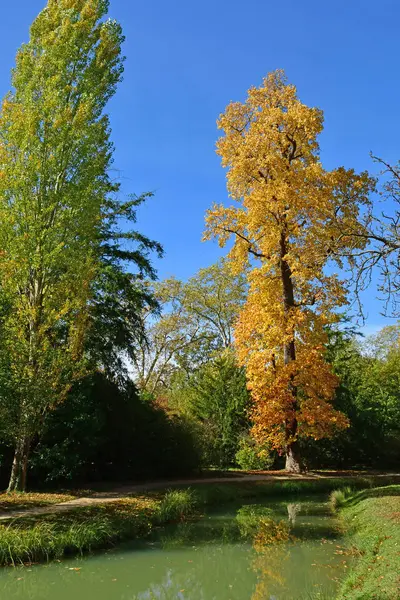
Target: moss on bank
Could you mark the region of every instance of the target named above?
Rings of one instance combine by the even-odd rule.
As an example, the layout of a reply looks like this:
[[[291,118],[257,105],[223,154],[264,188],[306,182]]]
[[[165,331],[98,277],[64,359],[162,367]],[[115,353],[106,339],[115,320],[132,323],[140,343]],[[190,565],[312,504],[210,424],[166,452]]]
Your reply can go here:
[[[350,544],[353,551],[355,562],[342,586],[338,600],[395,600],[400,598],[400,485],[392,485],[384,487],[374,488],[354,493],[340,500],[341,508],[340,513],[344,526],[348,531]]]

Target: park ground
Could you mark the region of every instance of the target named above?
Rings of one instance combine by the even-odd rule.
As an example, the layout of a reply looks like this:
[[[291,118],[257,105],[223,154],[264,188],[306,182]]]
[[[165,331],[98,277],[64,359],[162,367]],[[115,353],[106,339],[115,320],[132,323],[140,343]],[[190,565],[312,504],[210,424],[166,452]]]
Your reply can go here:
[[[322,482],[317,485],[330,487],[331,482],[351,481],[355,479],[359,482],[372,480],[377,481],[394,480],[398,477],[400,484],[400,473],[392,473],[372,471],[349,470],[345,471],[329,470],[318,470],[303,474],[289,474],[284,471],[246,471],[233,469],[226,471],[207,471],[201,477],[180,479],[164,479],[141,482],[133,482],[115,484],[103,483],[92,484],[88,487],[71,490],[23,493],[6,493],[0,494],[0,521],[12,518],[70,511],[75,509],[122,500],[133,495],[170,488],[207,484],[248,483],[263,482],[267,483],[291,481],[298,482]]]

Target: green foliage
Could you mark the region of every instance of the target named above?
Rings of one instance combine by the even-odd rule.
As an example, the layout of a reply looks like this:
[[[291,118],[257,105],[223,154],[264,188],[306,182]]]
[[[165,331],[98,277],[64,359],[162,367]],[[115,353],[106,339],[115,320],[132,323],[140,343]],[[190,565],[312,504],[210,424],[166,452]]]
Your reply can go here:
[[[0,195],[0,286],[8,309],[3,319],[0,353],[7,371],[9,385],[1,398],[2,412],[7,415],[5,432],[16,446],[15,461],[9,488],[24,487],[29,448],[33,438],[40,430],[43,414],[64,398],[73,381],[81,377],[86,368],[83,351],[90,302],[98,264],[99,235],[107,199],[119,189],[109,176],[113,150],[108,117],[104,111],[122,76],[121,46],[123,39],[121,29],[115,21],[105,20],[108,4],[102,0],[75,3],[50,1],[32,24],[29,41],[18,52],[12,78],[13,90],[4,99],[0,117],[0,160],[1,166]]]
[[[160,503],[158,511],[159,519],[161,523],[170,522],[181,521],[193,514],[198,502],[196,494],[190,488],[183,490],[170,490],[166,492]]]
[[[224,467],[235,464],[235,458],[240,437],[248,427],[247,411],[249,400],[244,371],[238,367],[233,352],[229,349],[213,357],[204,365],[192,373],[192,377],[176,379],[169,397],[170,406],[182,413],[189,416],[200,424],[199,435],[199,443],[203,452],[203,464]]]
[[[16,447],[10,489],[25,486],[27,463],[31,446],[53,418],[47,413],[66,398],[71,387],[88,372],[101,368],[109,378],[120,383],[127,378],[126,356],[131,356],[144,334],[142,311],[155,311],[158,305],[144,278],[155,279],[155,272],[150,261],[150,253],[162,254],[162,246],[131,227],[136,221],[136,209],[151,193],[120,202],[116,196],[120,186],[109,177],[113,151],[108,116],[103,112],[122,75],[122,30],[115,21],[105,19],[109,2],[94,0],[75,3],[50,1],[32,25],[29,42],[19,50],[13,77],[13,91],[5,99],[0,117],[1,144],[0,149],[0,245],[5,251],[0,254],[0,309],[2,329],[0,340],[0,436]],[[81,456],[67,458],[62,437],[58,442],[59,478],[70,477],[72,470],[79,471]],[[88,427],[88,450],[95,448],[98,424],[96,419]],[[91,411],[82,401],[74,407],[83,413]],[[47,457],[50,470],[55,466],[56,452]],[[75,432],[79,416],[74,414],[71,427]],[[46,478],[55,479],[51,471]]]
[[[227,349],[233,345],[233,331],[236,320],[247,295],[247,283],[243,272],[234,276],[228,261],[221,259],[219,262],[207,268],[201,269],[195,276],[191,278],[185,286],[185,297],[184,302],[188,311],[198,316],[199,321],[210,336],[214,336],[218,347]]]
[[[102,227],[100,233],[99,266],[94,283],[94,294],[90,314],[90,325],[85,346],[91,363],[104,369],[108,376],[112,378],[127,379],[127,359],[134,359],[141,343],[145,343],[145,330],[143,320],[143,312],[154,313],[158,308],[158,303],[147,281],[155,279],[156,274],[150,259],[150,254],[154,252],[160,257],[164,254],[161,245],[138,232],[133,226],[137,219],[137,208],[153,195],[150,192],[123,202],[110,198],[103,210]],[[121,227],[122,220],[124,227],[122,232]]]
[[[332,491],[330,495],[330,499],[329,500],[331,508],[334,512],[343,507],[346,503],[347,499],[354,495],[355,491],[351,487],[347,486],[340,489]]]
[[[246,294],[246,283],[243,275],[233,276],[225,260],[200,271],[185,283],[173,277],[154,285],[154,293],[162,309],[158,319],[146,318],[146,337],[140,342],[141,352],[132,356],[135,369],[135,379],[140,388],[156,394],[165,394],[175,376],[190,375],[192,371],[207,363],[215,352],[230,348],[232,343],[234,324]]]
[[[271,453],[269,446],[259,447],[253,439],[248,436],[241,438],[239,442],[239,448],[235,456],[237,464],[244,470],[267,470],[271,468],[274,462],[274,457]]]
[[[348,530],[349,539],[355,558],[353,565],[341,588],[338,598],[342,600],[360,600],[376,598],[380,600],[392,600],[399,597],[400,547],[400,529],[398,523],[398,519],[400,512],[400,485],[376,488],[357,493],[347,499],[346,506],[341,512],[344,527]]]
[[[373,466],[380,468],[396,467],[400,448],[400,361],[399,328],[398,325],[386,328],[363,341],[359,341],[352,332],[331,331],[328,357],[340,379],[340,384],[336,392],[335,406],[349,417],[351,427],[330,440],[322,440],[316,443],[309,441],[302,443],[309,467],[313,468],[322,466],[341,467]]]
[[[196,469],[199,461],[192,439],[183,419],[168,417],[164,411],[139,395],[132,384],[127,384],[124,388],[109,380],[100,372],[76,384],[64,403],[47,415],[42,436],[32,455],[30,476],[33,483],[48,484],[105,480],[117,480],[187,474]]]

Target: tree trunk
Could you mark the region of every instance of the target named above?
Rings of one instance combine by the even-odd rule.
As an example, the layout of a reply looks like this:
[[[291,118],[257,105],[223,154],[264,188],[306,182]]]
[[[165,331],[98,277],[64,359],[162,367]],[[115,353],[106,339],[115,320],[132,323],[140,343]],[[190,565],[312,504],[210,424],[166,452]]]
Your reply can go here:
[[[286,471],[292,473],[300,473],[302,469],[300,455],[297,440],[297,432],[298,428],[297,415],[298,406],[297,389],[291,380],[289,385],[292,398],[292,405],[288,417],[285,421],[286,453]],[[281,235],[280,246],[280,254],[281,276],[283,291],[283,300],[285,317],[289,318],[291,312],[295,307],[294,288],[291,269],[286,259],[287,251],[287,240],[286,231],[284,230]],[[284,364],[287,365],[296,360],[296,351],[294,333],[293,337],[289,342],[284,345]]]
[[[290,473],[302,473],[302,465],[297,442],[293,442],[286,447],[286,461],[285,470]]]
[[[7,491],[10,492],[15,491],[18,487],[19,476],[21,465],[22,447],[21,442],[19,439],[16,444],[14,456],[9,483]]]
[[[27,474],[31,440],[27,437],[23,437],[17,441],[15,449],[9,484],[7,491],[9,492],[18,491],[26,491]]]
[[[30,439],[26,439],[24,445],[24,452],[23,452],[21,468],[20,487],[21,491],[26,491],[27,477],[28,466],[31,444]]]

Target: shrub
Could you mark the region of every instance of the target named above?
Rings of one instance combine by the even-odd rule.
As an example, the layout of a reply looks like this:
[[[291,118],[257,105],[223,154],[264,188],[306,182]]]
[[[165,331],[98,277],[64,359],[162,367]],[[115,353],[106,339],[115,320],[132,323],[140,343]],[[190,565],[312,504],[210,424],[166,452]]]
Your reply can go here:
[[[270,448],[266,445],[262,446],[256,444],[256,442],[249,437],[243,437],[239,443],[239,449],[236,454],[236,461],[241,468],[245,470],[267,470],[271,468],[274,462],[274,458],[271,454]]]
[[[161,523],[164,523],[176,521],[182,521],[193,513],[198,502],[196,494],[190,488],[185,490],[171,490],[167,491],[160,504],[158,511],[158,518]]]
[[[133,480],[139,478],[165,477],[190,474],[198,468],[199,460],[191,430],[183,419],[169,417],[164,410],[139,394],[132,383],[123,388],[100,373],[95,373],[76,384],[69,394],[65,402],[46,415],[44,435],[32,453],[30,477],[31,485],[49,484],[56,486],[68,484],[78,485],[82,482],[98,481]]]

